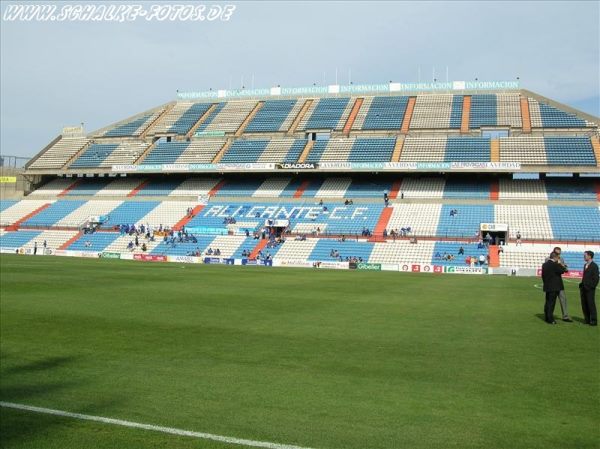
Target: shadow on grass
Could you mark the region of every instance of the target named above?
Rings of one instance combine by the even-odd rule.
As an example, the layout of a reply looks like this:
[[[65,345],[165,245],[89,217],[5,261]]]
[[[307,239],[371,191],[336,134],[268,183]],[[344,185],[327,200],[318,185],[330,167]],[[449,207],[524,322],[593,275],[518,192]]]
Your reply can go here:
[[[77,361],[79,357],[50,357],[7,368],[1,369],[8,357],[3,352],[0,367],[0,401],[36,406],[45,406],[40,400],[49,398],[54,393],[71,389],[83,384],[84,380],[63,379],[54,382],[43,380],[34,383],[25,381],[27,374],[42,374],[42,379],[50,378],[52,371],[65,368]],[[52,427],[64,427],[65,418],[47,415],[42,415],[32,412],[0,407],[0,448],[20,447],[37,438],[41,435],[52,435]],[[117,401],[113,399],[106,399],[69,411],[87,414],[98,414],[99,410],[110,410],[116,405]]]

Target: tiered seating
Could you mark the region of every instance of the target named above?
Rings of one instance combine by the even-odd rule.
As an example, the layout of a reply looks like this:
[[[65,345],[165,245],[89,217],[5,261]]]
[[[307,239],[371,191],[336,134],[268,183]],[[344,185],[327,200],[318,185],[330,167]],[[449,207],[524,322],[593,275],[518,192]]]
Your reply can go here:
[[[558,109],[546,104],[539,102],[533,98],[528,98],[531,121],[531,126],[534,128],[582,128],[595,125],[584,120],[574,115]]]
[[[478,262],[481,255],[487,256],[487,249],[478,249],[478,244],[472,244],[456,242],[436,242],[433,251],[433,255],[431,263],[435,265],[447,266],[458,265],[466,265],[466,261],[467,257],[475,258]],[[443,258],[444,254],[452,255],[456,258],[452,261]],[[464,255],[459,255],[459,251],[462,246],[464,251]],[[439,254],[441,257],[435,257]]]
[[[450,136],[447,140],[444,162],[489,162],[491,159],[491,154],[490,139],[482,137],[458,137]]]
[[[160,141],[146,156],[141,163],[145,165],[158,164],[171,164],[175,163],[180,155],[186,150],[190,143],[188,142],[173,141],[169,142],[164,141]]]
[[[464,97],[461,95],[453,95],[450,118],[449,127],[451,129],[460,129],[461,126]]]
[[[229,148],[221,160],[222,163],[234,162],[236,163],[245,162],[243,163],[255,162],[257,161],[265,149],[269,142],[268,140],[236,140]]]
[[[572,179],[545,179],[545,187],[548,199],[553,200],[566,200],[589,201],[597,201],[597,196],[594,185],[592,181],[580,180],[574,183]]]
[[[420,241],[416,244],[411,244],[405,240],[395,242],[391,241],[383,243],[375,243],[369,259],[369,263],[410,264],[410,263],[425,264],[431,264],[435,242],[429,241]]]
[[[100,216],[107,215],[122,203],[121,201],[107,200],[98,201],[92,200],[83,204],[58,220],[52,226],[61,227],[78,227],[88,220],[91,216]],[[60,204],[63,201],[59,201]]]
[[[226,197],[233,196],[247,197],[252,196],[255,191],[259,188],[262,183],[262,180],[256,179],[241,179],[233,180],[234,179],[227,181],[215,195],[216,196]]]
[[[97,192],[95,196],[118,196],[122,197],[126,196],[134,189],[139,186],[142,180],[139,178],[124,177],[126,178],[117,178],[110,182],[102,189]]]
[[[309,239],[305,241],[296,241],[292,239],[287,239],[283,244],[274,249],[266,250],[264,252],[270,252],[274,260],[289,261],[307,261],[317,243],[317,239]]]
[[[539,269],[555,246],[554,244],[524,244],[519,246],[513,245],[504,246],[504,250],[500,255],[500,264],[502,267]],[[600,246],[596,245],[563,245],[561,255],[570,270],[575,270],[582,271],[584,267],[583,252],[589,250],[600,253]]]
[[[81,168],[91,168],[110,167],[116,164],[131,164],[142,154],[149,144],[142,141],[121,141],[123,142],[105,143],[95,143],[91,145],[69,166],[70,169]]]
[[[0,200],[0,212],[1,212],[10,207],[14,206],[17,202],[16,200]]]
[[[115,137],[138,136],[143,132],[146,123],[150,121],[159,114],[146,114],[136,118],[128,121],[122,124],[118,125],[104,133],[102,137]]]
[[[173,126],[182,116],[185,113],[194,105],[194,103],[188,102],[177,102],[166,114],[149,129],[148,135],[165,134],[169,132],[173,127]]]
[[[435,235],[442,237],[454,237],[471,238],[479,231],[481,223],[494,223],[494,206],[490,205],[452,205],[444,204],[441,209],[439,223]],[[450,211],[454,209],[458,211],[457,215],[451,216]]]
[[[160,241],[152,250],[152,254],[162,255],[183,256],[187,255],[196,251],[200,251],[202,253],[211,246],[211,244],[215,237],[211,235],[195,235],[197,243],[189,242],[176,243],[174,246],[163,241]]]
[[[499,181],[499,199],[503,200],[512,199],[544,200],[548,199],[543,183],[538,180],[513,180],[501,178]]]
[[[437,233],[442,205],[438,204],[392,204],[393,211],[387,226],[388,233],[393,230],[400,230],[403,228],[411,227],[413,235],[422,236],[433,236]]]
[[[488,181],[475,180],[469,181],[456,181],[447,181],[444,188],[443,197],[449,199],[453,198],[468,199],[489,199],[490,193],[490,182]]]
[[[443,198],[444,193],[445,181],[442,177],[434,177],[432,178],[405,178],[402,183],[400,191],[404,194],[405,199],[418,198]]]
[[[497,126],[507,126],[519,128],[522,128],[522,120],[520,106],[520,97],[519,93],[496,93],[497,105]]]
[[[454,99],[454,95],[448,94],[425,94],[416,96],[416,102],[411,121],[411,128],[418,129],[431,129],[450,128]],[[457,126],[460,127],[460,120]]]
[[[297,130],[341,130],[349,113],[353,103],[347,98],[327,98],[315,99],[307,112],[300,122]]]
[[[212,110],[199,126],[196,130],[196,132],[204,132],[210,123],[212,122],[225,106],[228,103],[224,102],[220,102],[215,104],[215,106]]]
[[[320,188],[316,193],[314,197],[323,198],[344,198],[349,187],[352,181],[351,178],[347,177],[338,178],[332,177],[325,179]]]
[[[70,189],[66,192],[65,196],[91,196],[96,194],[107,186],[109,182],[109,178],[96,178],[88,179],[82,178],[84,179],[78,179],[76,184]]]
[[[371,243],[363,241],[358,242],[354,241],[346,241],[342,242],[334,239],[318,239],[317,243],[308,257],[308,261],[334,261],[345,260],[353,257],[362,258],[363,262],[367,262],[370,257],[374,247],[375,246]],[[339,254],[339,258],[335,258],[331,256],[332,250],[337,250]]]
[[[66,249],[76,251],[82,251],[99,252],[103,251],[119,237],[119,233],[109,232],[98,232],[91,234],[84,234],[74,242],[69,245]]]
[[[267,178],[256,190],[252,195],[254,197],[279,197],[284,189],[285,189],[292,179],[288,177],[273,177],[271,178]]]
[[[6,203],[7,207],[3,209],[0,215],[0,226],[7,226],[14,223],[48,203],[52,203],[54,201],[42,200],[30,200],[26,199],[15,203]]]
[[[509,238],[514,239],[519,231],[523,239],[529,240],[536,239],[541,239],[548,240],[554,237],[548,213],[548,208],[544,205],[494,205],[495,223],[505,224],[509,224]]]
[[[169,190],[170,186],[165,185],[163,188],[170,191],[166,194],[169,196],[193,196],[206,195],[220,182],[220,178],[189,178]],[[157,188],[150,186],[150,192]],[[143,189],[144,193],[147,189]]]
[[[371,96],[369,97],[364,97],[363,102],[359,111],[352,125],[352,130],[359,130],[363,129],[364,122],[368,114],[372,103],[375,98]]]
[[[82,138],[63,138],[45,152],[31,164],[30,169],[60,169],[76,154],[91,141],[89,139],[81,137]]]
[[[354,142],[347,160],[350,162],[390,162],[394,147],[396,142],[396,138],[357,138]]]
[[[600,240],[600,209],[597,207],[582,207],[548,206],[549,220],[553,230],[554,238],[560,240],[571,240],[578,241],[585,240],[589,241],[591,240],[596,241]]]
[[[181,135],[185,135],[193,126],[208,110],[212,105],[211,103],[194,103],[175,121],[168,131],[170,133],[175,133]]]
[[[25,227],[51,227],[68,215],[85,204],[85,201],[61,200],[53,203],[48,207],[24,222],[22,225]]]
[[[305,161],[305,162],[314,163],[318,162],[321,158],[323,154],[326,150],[329,144],[330,140],[316,140],[313,146]]]
[[[471,98],[470,123],[470,128],[479,128],[482,126],[495,126],[498,124],[497,119],[497,97],[493,94],[486,94],[482,95],[472,95]]]
[[[149,254],[163,241],[158,237],[153,241],[147,240],[142,235],[138,239],[139,246],[133,248],[133,250],[129,250],[128,246],[130,242],[135,243],[135,236],[125,235],[120,235],[102,250],[108,252],[130,253],[139,254],[144,253]],[[146,251],[143,251],[142,246],[144,242],[146,245]]]
[[[221,139],[202,139],[198,140],[192,140],[185,150],[180,154],[175,163],[181,164],[190,163],[211,163],[215,156],[224,145],[225,141]]]
[[[316,150],[316,144],[313,148],[307,159],[307,162],[341,161],[347,161],[355,141],[355,138],[341,138],[328,140],[322,152]],[[318,155],[320,157],[316,159]]]
[[[177,223],[181,219],[185,217],[188,207],[194,207],[196,203],[192,203],[180,201],[163,201],[145,215],[137,220],[142,224],[148,224],[154,227],[157,227],[161,225],[171,227]]]
[[[109,228],[123,224],[146,224],[143,218],[161,203],[157,201],[127,201],[129,202],[124,202],[119,206],[110,212],[108,221],[103,223],[102,227]]]
[[[151,178],[137,194],[136,196],[164,196],[171,195],[182,183],[181,179],[177,178],[173,179],[165,178]]]
[[[38,188],[30,194],[30,196],[47,195],[51,195],[55,196],[58,195],[74,183],[76,181],[72,178],[57,178],[50,181],[46,184]]]
[[[301,139],[282,139],[274,138],[276,139],[271,139],[258,159],[257,162],[262,163],[274,162],[293,163],[297,161],[306,145],[308,141]]]
[[[281,129],[283,124],[296,104],[298,100],[267,100],[249,123],[245,130],[246,133],[261,132],[270,132],[287,131],[287,129]]]
[[[345,193],[345,197],[353,199],[356,198],[383,198],[383,193],[390,193],[393,183],[390,181],[373,179],[375,180],[353,180]]]
[[[361,109],[368,107],[368,111],[361,123],[357,124],[362,126],[356,129],[353,124],[353,129],[374,130],[400,130],[408,101],[408,97],[404,96],[382,96],[372,98],[368,105],[363,103]]]
[[[543,137],[537,136],[521,136],[517,137],[502,137],[499,139],[500,151],[500,162],[520,162],[524,164],[535,165],[547,165],[548,161]]]
[[[50,230],[42,232],[33,239],[29,244],[37,243],[39,252],[42,252],[44,240],[46,243],[46,248],[49,250],[55,250],[61,247],[65,243],[78,234],[78,231],[70,230],[72,231],[65,231]]]
[[[280,131],[288,132],[291,127],[294,121],[297,117],[302,109],[305,103],[306,99],[299,99],[295,104],[286,118],[282,123],[280,127]]]
[[[14,250],[26,247],[33,247],[33,243],[32,240],[36,238],[41,234],[41,231],[18,231],[14,232],[7,232],[0,235],[0,248],[7,249],[14,249]],[[32,242],[30,246],[29,242]]]
[[[247,238],[244,236],[230,236],[225,235],[225,236],[216,236],[209,246],[213,249],[219,249],[222,254],[218,257],[225,258],[230,258],[241,248],[242,250],[247,247],[255,247],[251,244],[256,241],[252,238]],[[240,256],[241,259],[241,253]]]
[[[198,131],[219,131],[229,133],[235,132],[253,109],[257,103],[256,101],[231,101],[224,103],[219,103],[225,105],[217,109],[199,126]]]
[[[587,137],[544,137],[544,141],[547,155],[548,164],[553,165],[591,165],[596,166],[596,160],[590,139]]]
[[[425,138],[407,136],[404,141],[402,152],[400,158],[400,162],[443,162],[445,158],[446,147],[448,138],[444,136],[439,137]]]

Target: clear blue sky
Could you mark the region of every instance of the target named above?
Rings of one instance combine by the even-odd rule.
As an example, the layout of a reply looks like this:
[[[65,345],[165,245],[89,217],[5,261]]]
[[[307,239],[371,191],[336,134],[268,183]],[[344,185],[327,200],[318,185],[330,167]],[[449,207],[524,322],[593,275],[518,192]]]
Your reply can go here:
[[[33,156],[66,126],[84,123],[87,132],[174,99],[176,90],[199,90],[240,86],[242,75],[248,88],[253,74],[255,87],[310,85],[314,82],[332,84],[337,66],[340,83],[347,83],[350,68],[354,83],[374,83],[390,81],[416,81],[419,65],[422,80],[431,79],[434,66],[438,79],[445,79],[446,65],[451,79],[505,80],[520,77],[522,86],[595,115],[600,115],[600,8],[598,2],[553,1],[543,2],[319,2],[238,2],[229,22],[149,22],[144,20],[122,23],[98,22],[1,22],[1,153],[7,155]],[[8,4],[2,1],[2,14]]]

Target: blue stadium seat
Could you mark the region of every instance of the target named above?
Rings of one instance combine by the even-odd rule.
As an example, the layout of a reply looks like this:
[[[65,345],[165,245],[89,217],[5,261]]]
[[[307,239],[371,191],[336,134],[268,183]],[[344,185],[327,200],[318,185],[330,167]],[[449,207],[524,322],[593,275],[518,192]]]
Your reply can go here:
[[[586,207],[580,206],[576,207],[566,206],[548,206],[548,211],[555,240],[563,240],[586,241],[584,240],[600,241],[600,211],[598,207]]]
[[[152,114],[148,114],[120,125],[108,131],[103,135],[106,137],[120,137],[131,136],[144,124],[148,121]]]
[[[23,223],[23,226],[42,227],[49,227],[53,225],[87,202],[85,201],[61,200],[53,203],[47,208],[43,210]]]
[[[370,256],[374,247],[373,243],[365,242],[348,241],[342,242],[335,239],[319,239],[308,259],[310,261],[338,261],[341,259],[337,258],[331,257],[331,250],[337,250],[343,262],[348,257],[362,258],[363,262],[368,262]]]
[[[267,100],[253,118],[244,131],[249,133],[256,132],[277,132],[293,108],[296,104],[297,100]]]
[[[149,153],[142,162],[143,165],[162,164],[174,164],[180,155],[186,150],[190,143],[188,142],[170,141],[172,142],[160,141]]]
[[[364,121],[362,128],[364,130],[383,130],[400,129],[403,121],[409,97],[405,96],[382,96],[373,98],[369,109]]]
[[[92,234],[84,234],[66,248],[67,250],[82,251],[100,252],[102,251],[116,240],[120,235],[119,233],[111,232],[96,232]],[[85,245],[89,242],[90,246]]]
[[[170,133],[176,133],[180,135],[185,135],[200,118],[212,105],[212,103],[195,103],[182,114],[176,122],[172,125],[168,131]]]
[[[94,143],[87,148],[70,166],[71,169],[78,168],[88,168],[99,167],[102,162],[120,145],[116,143],[102,144]]]
[[[396,140],[395,138],[357,138],[354,143],[348,159],[349,162],[389,162],[392,156]]]
[[[322,98],[307,121],[305,129],[324,129],[331,130],[336,128],[341,117],[350,99],[348,98]]]
[[[486,137],[459,137],[451,136],[447,139],[444,162],[489,162],[491,159],[491,148],[490,139]]]
[[[39,235],[42,231],[18,231],[14,232],[8,232],[1,236],[0,237],[0,248],[13,249],[20,248]]]
[[[436,235],[442,237],[467,237],[471,238],[480,227],[480,223],[494,223],[494,205],[452,205],[444,204],[442,207]],[[459,212],[454,216],[450,216],[450,211],[455,209]]]
[[[596,160],[591,142],[589,137],[556,137],[544,137],[545,146],[548,163],[550,165],[596,165]]]

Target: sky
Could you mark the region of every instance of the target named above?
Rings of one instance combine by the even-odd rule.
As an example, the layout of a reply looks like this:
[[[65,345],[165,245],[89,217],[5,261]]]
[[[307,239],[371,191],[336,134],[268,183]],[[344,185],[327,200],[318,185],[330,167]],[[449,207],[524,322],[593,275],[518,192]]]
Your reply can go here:
[[[600,115],[600,2],[553,1],[513,2],[468,1],[398,2],[299,2],[283,1],[279,2],[207,2],[202,4],[236,5],[228,21],[150,21],[142,19],[126,22],[8,21],[3,17],[7,6],[19,2],[2,2],[0,26],[0,152],[4,155],[32,157],[60,133],[64,126],[76,126],[83,122],[86,133],[175,99],[176,91],[190,91],[250,87],[254,78],[254,87],[293,86],[335,83],[336,67],[340,84],[348,84],[350,72],[353,83],[415,82],[424,81],[445,80],[447,66],[450,80],[515,80],[518,76],[523,87],[596,116]],[[131,2],[147,9],[159,2]],[[176,4],[192,4],[182,0]]]

